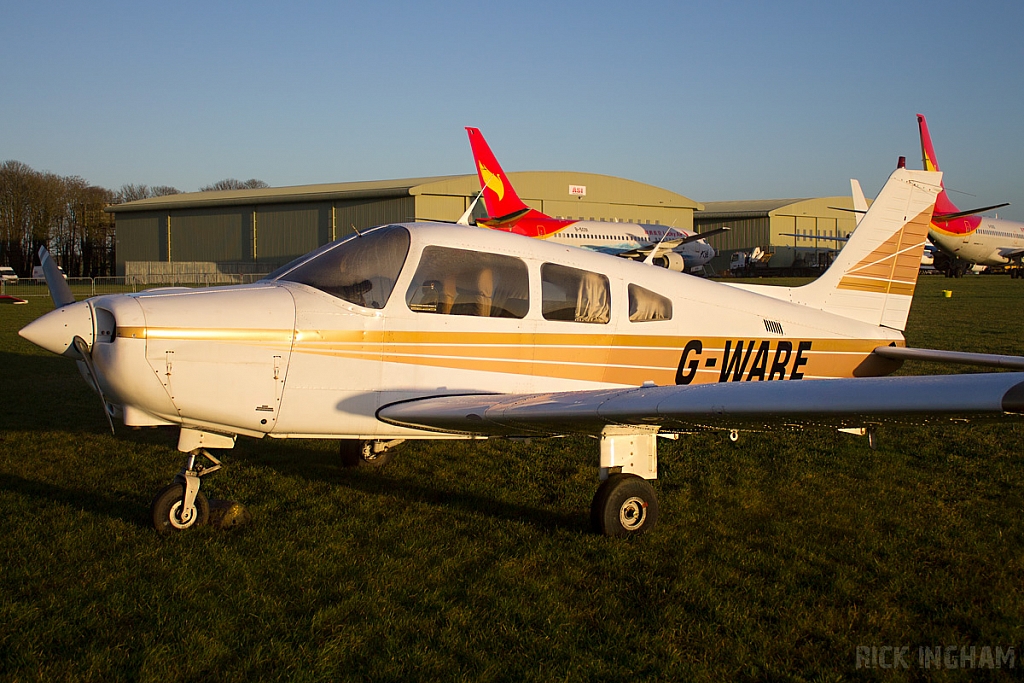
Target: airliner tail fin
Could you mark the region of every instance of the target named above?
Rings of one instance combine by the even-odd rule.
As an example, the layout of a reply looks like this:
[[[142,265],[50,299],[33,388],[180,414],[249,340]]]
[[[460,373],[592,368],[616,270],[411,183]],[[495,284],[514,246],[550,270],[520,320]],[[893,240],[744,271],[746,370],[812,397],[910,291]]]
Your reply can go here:
[[[518,213],[525,213],[529,208],[518,196],[478,128],[466,127],[468,134],[488,216],[499,219]]]

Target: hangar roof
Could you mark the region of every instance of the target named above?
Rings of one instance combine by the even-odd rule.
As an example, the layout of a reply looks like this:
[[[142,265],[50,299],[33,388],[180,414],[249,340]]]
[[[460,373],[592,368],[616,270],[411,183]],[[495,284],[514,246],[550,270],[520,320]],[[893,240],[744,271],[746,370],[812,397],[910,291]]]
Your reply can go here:
[[[112,213],[235,206],[244,205],[383,198],[424,195],[473,196],[480,190],[476,174],[294,186],[288,187],[184,193],[151,198],[110,206],[105,210]],[[578,185],[587,187],[587,195],[578,199],[582,202],[593,201],[614,204],[700,209],[701,204],[679,194],[643,183],[606,175],[561,171],[534,171],[508,174],[519,195],[525,199],[568,199],[568,185]],[[566,191],[552,191],[564,186]]]
[[[849,217],[848,211],[853,208],[851,196],[836,196],[832,197],[776,199],[736,201],[705,202],[703,211],[695,212],[694,221],[747,218],[763,218],[778,215],[807,215],[837,217]],[[834,207],[844,207],[839,209]]]
[[[738,217],[766,217],[773,211],[788,205],[804,201],[806,199],[767,199],[763,200],[704,202],[704,210],[700,212],[699,218],[712,218],[721,216]]]
[[[293,186],[287,187],[185,193],[156,197],[110,206],[105,210],[112,212],[146,211],[185,208],[300,202],[325,201],[336,199],[375,198],[409,196],[412,188],[441,180],[459,178],[460,176],[433,177]]]

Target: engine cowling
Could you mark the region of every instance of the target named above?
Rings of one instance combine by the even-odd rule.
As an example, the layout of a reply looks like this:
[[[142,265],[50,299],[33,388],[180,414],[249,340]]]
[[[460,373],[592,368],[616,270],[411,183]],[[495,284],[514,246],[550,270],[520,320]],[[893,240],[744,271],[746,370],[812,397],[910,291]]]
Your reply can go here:
[[[668,269],[675,272],[683,272],[686,266],[683,258],[678,252],[670,251],[653,259],[654,265]]]

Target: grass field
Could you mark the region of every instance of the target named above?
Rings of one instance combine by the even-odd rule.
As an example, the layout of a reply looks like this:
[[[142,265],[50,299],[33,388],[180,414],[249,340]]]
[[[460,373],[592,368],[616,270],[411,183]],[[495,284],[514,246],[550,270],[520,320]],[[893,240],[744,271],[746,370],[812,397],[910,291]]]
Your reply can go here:
[[[339,468],[334,443],[242,440],[223,456],[228,468],[203,484],[210,496],[242,501],[254,515],[250,525],[222,532],[210,527],[162,538],[148,526],[148,501],[181,467],[174,430],[109,430],[98,402],[70,362],[37,349],[15,335],[18,328],[51,308],[37,298],[26,306],[0,306],[0,368],[4,403],[0,421],[0,678],[4,681],[450,681],[779,681],[1020,679],[1024,668],[1024,423],[881,429],[878,450],[869,449],[865,439],[828,431],[744,436],[735,445],[718,433],[660,442],[660,526],[645,537],[615,541],[588,533],[588,507],[596,486],[597,444],[588,440],[405,443],[393,464],[379,473]],[[1024,285],[1002,277],[922,278],[907,332],[909,345],[1024,355]],[[857,668],[857,652],[883,653],[885,647],[906,647],[906,669]],[[955,657],[923,667],[918,656],[939,647]],[[985,648],[1004,653],[1000,669],[982,669]],[[907,365],[902,372],[948,372],[951,368]],[[1004,652],[1014,647],[1013,669]]]

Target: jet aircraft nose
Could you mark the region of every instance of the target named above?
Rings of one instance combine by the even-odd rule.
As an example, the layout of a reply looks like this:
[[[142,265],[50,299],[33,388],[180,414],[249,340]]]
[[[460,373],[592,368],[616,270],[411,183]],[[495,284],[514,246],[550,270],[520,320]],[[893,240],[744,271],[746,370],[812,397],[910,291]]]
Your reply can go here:
[[[73,339],[77,336],[82,337],[91,348],[94,338],[93,313],[90,305],[86,301],[68,304],[45,314],[20,330],[19,335],[40,347],[56,354],[79,358],[73,346]]]

